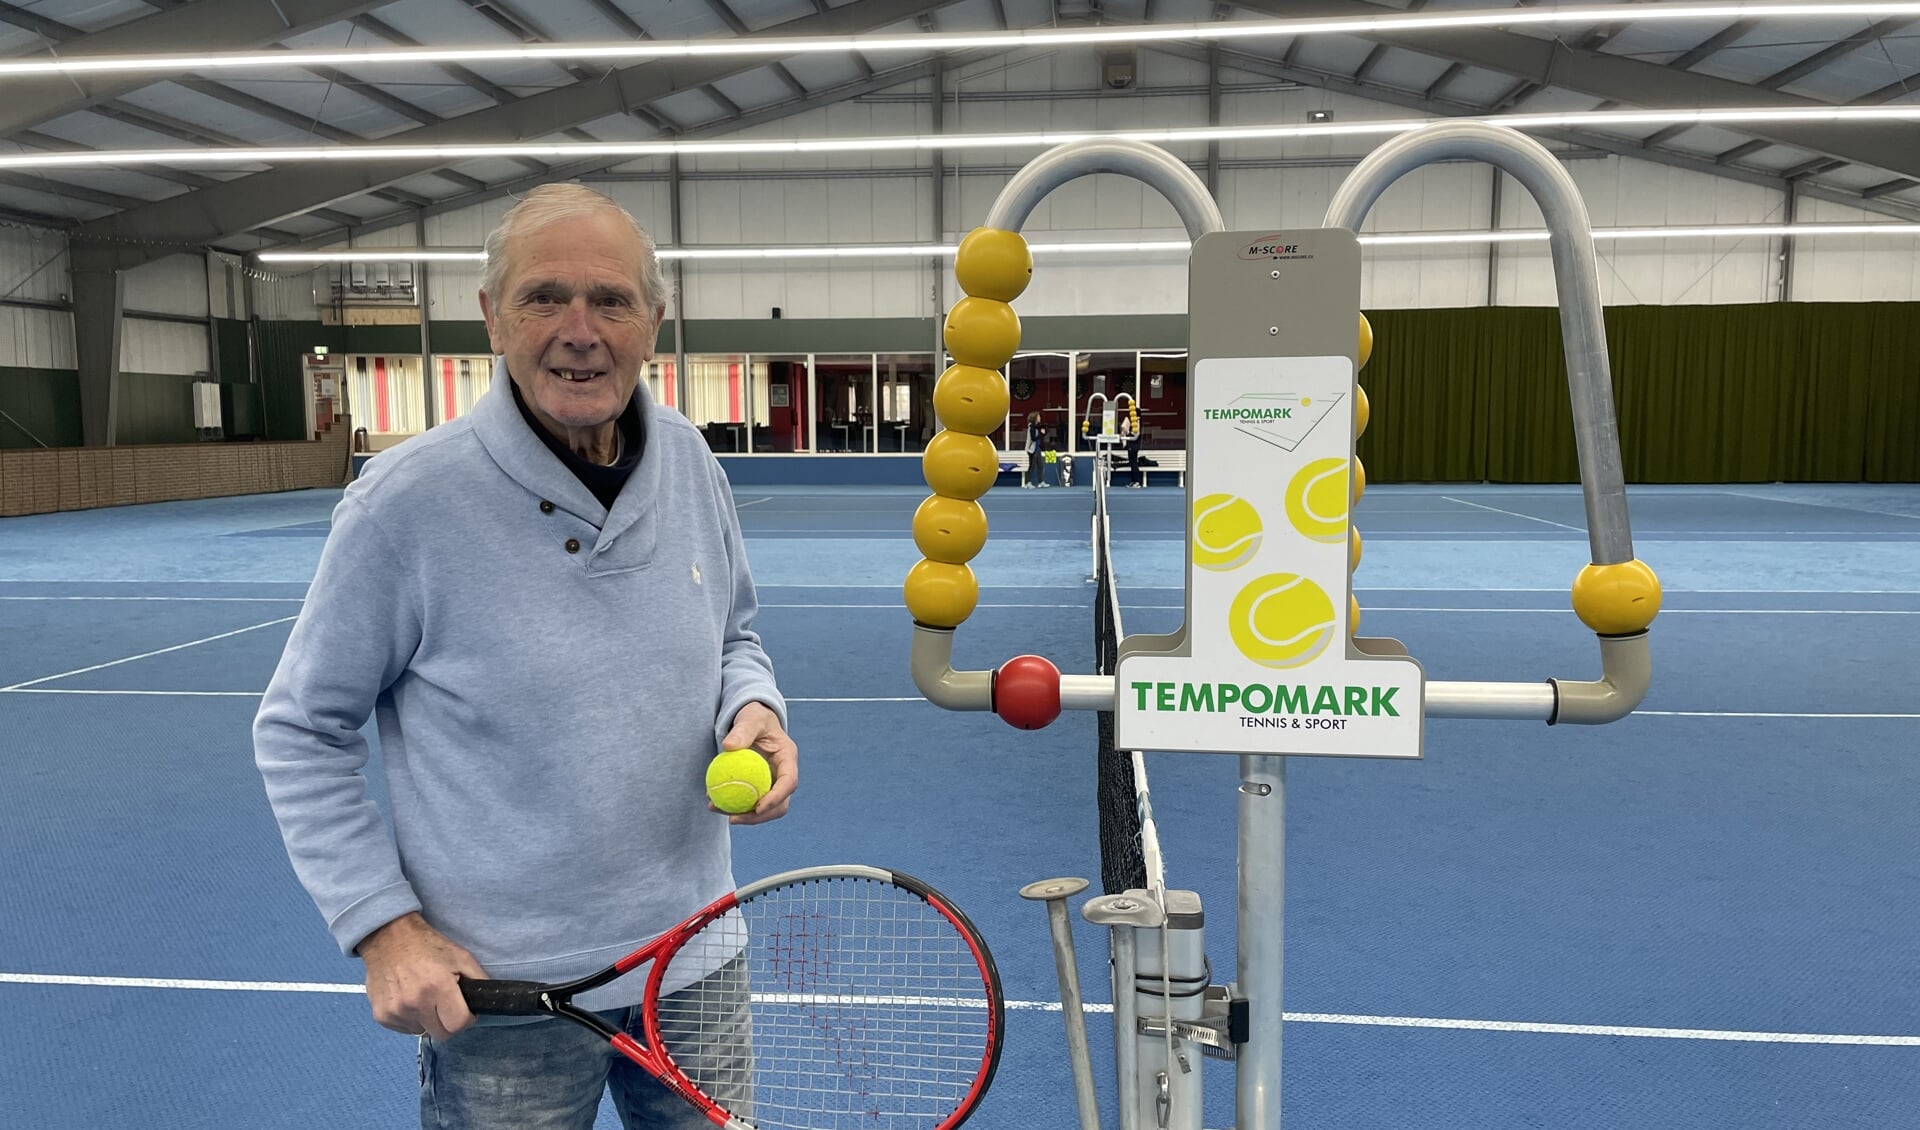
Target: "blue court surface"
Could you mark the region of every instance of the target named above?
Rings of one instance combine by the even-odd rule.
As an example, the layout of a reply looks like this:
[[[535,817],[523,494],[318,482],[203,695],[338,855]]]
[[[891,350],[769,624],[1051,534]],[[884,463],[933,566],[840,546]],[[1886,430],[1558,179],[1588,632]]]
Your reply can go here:
[[[1634,487],[1629,493],[1638,553],[1660,573],[1669,595],[1654,633],[1655,685],[1640,714],[1606,728],[1435,719],[1420,761],[1293,760],[1289,765],[1284,1108],[1287,1128],[1879,1128],[1913,1126],[1920,1107],[1920,707],[1913,640],[1920,627],[1920,487]],[[320,551],[337,490],[6,519],[0,529],[0,1126],[42,1128],[401,1127],[416,1119],[414,1046],[370,1022],[356,964],[339,956],[287,864],[251,759],[249,724]],[[810,863],[873,862],[915,873],[951,894],[985,929],[1013,1003],[1003,1066],[974,1127],[1030,1130],[1075,1124],[1045,913],[1015,893],[1030,880],[1097,875],[1093,716],[1075,713],[1034,734],[925,704],[910,683],[900,581],[917,556],[908,532],[920,489],[739,489],[736,497],[765,607],[758,624],[780,669],[805,765],[792,816],[735,834],[739,879]],[[1355,509],[1367,552],[1356,579],[1366,634],[1400,637],[1435,679],[1591,678],[1599,667],[1594,639],[1568,611],[1566,587],[1587,555],[1578,489],[1381,486]],[[980,610],[959,630],[955,665],[978,668],[1034,651],[1077,673],[1092,669],[1088,489],[994,490]],[[1148,763],[1172,884],[1201,894],[1216,981],[1233,976],[1235,759],[1152,754]],[[1115,552],[1130,631],[1168,630],[1182,615],[1182,491],[1114,491]],[[1077,918],[1079,957],[1090,1000],[1105,1005],[1106,936]],[[1209,1128],[1233,1124],[1232,1065],[1207,1060]],[[1107,1125],[1114,1125],[1109,1017],[1089,1016]]]

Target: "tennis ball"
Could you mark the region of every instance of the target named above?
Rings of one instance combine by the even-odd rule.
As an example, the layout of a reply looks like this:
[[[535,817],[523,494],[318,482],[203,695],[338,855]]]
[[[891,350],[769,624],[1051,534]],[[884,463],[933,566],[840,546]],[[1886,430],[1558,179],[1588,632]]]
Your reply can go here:
[[[936,383],[933,396],[935,410],[941,424],[946,428],[971,435],[988,436],[1005,423],[1009,402],[1009,393],[1006,381],[998,371],[954,363],[945,371]]]
[[[1259,513],[1248,501],[1229,494],[1217,493],[1200,498],[1193,504],[1192,521],[1193,562],[1198,566],[1217,571],[1227,571],[1238,567],[1252,559],[1259,547],[1263,530]]]
[[[706,774],[706,791],[714,806],[722,812],[736,814],[750,812],[759,800],[771,787],[771,768],[765,757],[754,749],[723,751],[710,762]]]
[[[1337,542],[1347,539],[1348,489],[1348,461],[1340,458],[1325,458],[1308,463],[1295,474],[1286,491],[1285,502],[1288,519],[1298,532],[1314,541]]]
[[[966,295],[1009,303],[1024,291],[1032,278],[1033,260],[1029,246],[1019,233],[982,227],[975,229],[962,239],[958,247],[955,262],[956,278]]]
[[[1009,360],[1017,350],[1021,339],[1021,326],[1018,316],[1007,302],[971,296],[962,299],[951,308],[944,324],[944,341],[949,352],[959,364],[996,371]]]
[[[1324,589],[1308,579],[1288,572],[1264,575],[1240,590],[1229,610],[1229,635],[1245,657],[1270,668],[1290,668],[1309,663],[1323,652],[1333,637],[1335,617],[1333,603]]]

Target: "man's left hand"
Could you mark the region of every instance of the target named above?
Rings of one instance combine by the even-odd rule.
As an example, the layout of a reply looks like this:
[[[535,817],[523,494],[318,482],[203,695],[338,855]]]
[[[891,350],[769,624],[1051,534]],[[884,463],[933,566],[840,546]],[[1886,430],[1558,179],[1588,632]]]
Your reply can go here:
[[[797,746],[781,725],[776,713],[763,703],[749,702],[738,712],[722,744],[724,750],[753,748],[768,759],[772,773],[772,785],[750,812],[732,815],[729,822],[736,825],[760,824],[785,816],[798,782],[798,757]]]

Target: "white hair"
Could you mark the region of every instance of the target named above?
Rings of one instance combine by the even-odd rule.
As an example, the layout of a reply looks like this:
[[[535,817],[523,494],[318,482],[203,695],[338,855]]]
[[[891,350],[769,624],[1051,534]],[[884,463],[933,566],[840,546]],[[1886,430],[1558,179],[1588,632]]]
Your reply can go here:
[[[625,208],[603,194],[576,183],[558,183],[539,186],[526,194],[511,208],[485,240],[486,261],[481,288],[496,304],[503,296],[508,266],[508,249],[517,238],[559,220],[611,212],[629,224],[645,249],[639,282],[647,311],[668,305],[671,289],[662,270],[653,238]]]

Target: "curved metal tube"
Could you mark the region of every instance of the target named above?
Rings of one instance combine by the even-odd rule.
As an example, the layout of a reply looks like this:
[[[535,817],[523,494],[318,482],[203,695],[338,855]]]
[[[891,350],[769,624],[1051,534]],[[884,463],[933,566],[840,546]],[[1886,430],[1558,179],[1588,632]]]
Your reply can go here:
[[[1535,140],[1512,130],[1476,121],[1448,121],[1394,138],[1366,157],[1342,184],[1329,207],[1323,226],[1359,231],[1369,209],[1393,182],[1419,166],[1450,159],[1472,159],[1493,165],[1519,180],[1539,204],[1549,233],[1558,296],[1577,449],[1586,506],[1592,560],[1598,564],[1621,563],[1633,556],[1591,225],[1580,192],[1563,165]]]
[[[1121,140],[1092,139],[1059,145],[1029,162],[1002,188],[982,226],[1018,232],[1042,198],[1065,183],[1097,172],[1131,176],[1160,191],[1179,214],[1191,238],[1225,229],[1223,218],[1204,182],[1185,164],[1163,150],[1147,143]],[[928,700],[948,710],[993,710],[993,671],[955,671],[951,666],[953,630],[915,625],[909,663],[916,686]],[[1062,709],[1112,709],[1114,690],[1111,676],[1062,675],[1061,690]]]
[[[1053,190],[1076,178],[1097,173],[1115,173],[1131,176],[1160,191],[1179,214],[1191,238],[1224,229],[1223,217],[1204,182],[1185,164],[1163,150],[1148,143],[1122,140],[1092,139],[1058,145],[1027,164],[1003,187],[982,226],[999,230],[1019,231],[1040,201]]]
[[[1330,204],[1324,224],[1358,233],[1369,209],[1393,182],[1419,166],[1450,159],[1481,160],[1515,177],[1537,201],[1549,232],[1592,561],[1605,566],[1634,559],[1590,219],[1578,189],[1563,165],[1537,141],[1512,130],[1476,121],[1447,121],[1393,139],[1369,154],[1343,183]],[[1609,723],[1632,712],[1649,688],[1651,667],[1645,632],[1626,637],[1601,637],[1603,676],[1594,682],[1551,680],[1540,683],[1429,683],[1424,705],[1429,716],[1520,718],[1573,723]]]

